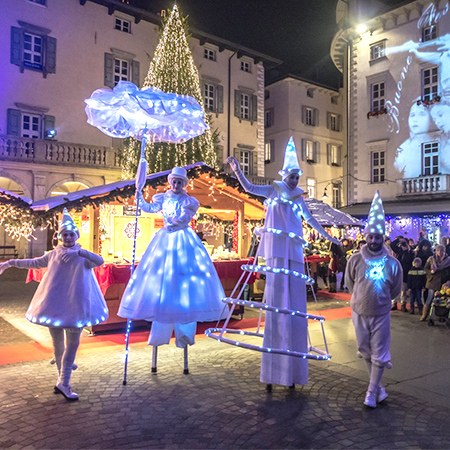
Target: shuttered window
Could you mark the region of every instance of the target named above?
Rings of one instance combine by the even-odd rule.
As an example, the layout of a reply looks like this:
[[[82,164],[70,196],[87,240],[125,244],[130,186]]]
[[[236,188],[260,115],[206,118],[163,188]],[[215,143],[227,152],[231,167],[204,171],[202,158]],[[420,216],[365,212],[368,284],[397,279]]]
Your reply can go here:
[[[241,120],[248,120],[252,122],[257,122],[257,96],[246,92],[235,90],[235,108],[234,115]]]

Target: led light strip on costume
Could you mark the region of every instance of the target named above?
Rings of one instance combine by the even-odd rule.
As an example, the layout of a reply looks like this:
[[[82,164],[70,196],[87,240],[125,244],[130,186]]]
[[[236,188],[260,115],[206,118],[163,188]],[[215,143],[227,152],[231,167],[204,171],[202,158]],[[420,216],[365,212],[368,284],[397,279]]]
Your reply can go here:
[[[280,197],[277,197],[273,198],[267,198],[264,202],[265,206],[268,206],[272,204],[276,204],[280,202],[290,206],[295,213],[301,212],[302,210],[301,206],[298,204],[290,200]]]
[[[287,237],[291,239],[297,240],[303,247],[307,245],[307,242],[300,236],[292,232],[286,232],[279,229],[272,228],[268,228],[262,227],[264,228],[259,228],[255,229],[255,233],[256,235],[260,235],[266,233],[270,233],[278,235]]]
[[[205,331],[205,335],[218,341],[221,342],[252,350],[264,353],[269,353],[285,355],[302,358],[303,359],[326,360],[330,360],[331,356],[327,353],[319,349],[310,346],[308,350],[318,353],[317,355],[310,353],[306,353],[294,351],[288,349],[272,348],[254,345],[230,339],[223,337],[223,334],[236,334],[252,336],[263,337],[263,335],[259,333],[241,330],[214,328],[210,328]]]
[[[26,313],[25,316],[29,321],[33,323],[50,325],[56,327],[61,327],[62,321],[57,319],[53,320],[51,318],[47,318],[43,316],[41,317],[34,317],[30,314]],[[96,319],[94,322],[88,321],[87,322],[81,321],[76,324],[76,328],[90,327],[96,325],[100,323],[100,319]],[[106,317],[102,315],[101,320],[102,322],[106,320]],[[107,310],[104,312],[107,313]]]
[[[242,300],[231,298],[225,298],[221,301],[228,304],[247,306],[253,309],[256,309],[268,311],[284,314],[295,316],[303,317],[304,318],[322,322],[326,319],[322,316],[313,315],[296,310],[271,306],[261,302],[250,301]]]
[[[241,266],[241,269],[248,272],[254,272],[264,274],[268,272],[271,273],[278,274],[291,275],[304,280],[310,284],[316,283],[314,279],[308,276],[297,271],[292,270],[284,268],[256,265],[251,265],[247,264]]]

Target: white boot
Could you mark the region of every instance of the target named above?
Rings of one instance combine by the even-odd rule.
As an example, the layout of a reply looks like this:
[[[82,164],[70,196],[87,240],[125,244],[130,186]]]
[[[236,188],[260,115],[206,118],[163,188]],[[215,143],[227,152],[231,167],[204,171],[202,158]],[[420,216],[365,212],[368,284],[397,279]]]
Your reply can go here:
[[[62,394],[68,401],[75,401],[79,399],[79,397],[77,393],[73,392],[70,386],[65,386],[61,383],[63,382],[58,381],[55,387],[55,392]]]

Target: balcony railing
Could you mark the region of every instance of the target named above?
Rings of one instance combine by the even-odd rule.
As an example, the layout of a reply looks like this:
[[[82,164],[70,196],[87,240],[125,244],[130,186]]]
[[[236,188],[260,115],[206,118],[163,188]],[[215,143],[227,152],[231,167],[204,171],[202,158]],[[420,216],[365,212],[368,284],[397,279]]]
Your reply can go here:
[[[118,154],[117,150],[111,147],[104,147],[63,142],[50,140],[34,139],[0,135],[0,160],[5,160],[23,162],[31,162],[41,164],[54,164],[78,166],[85,166],[120,169]]]
[[[402,179],[397,181],[401,187],[401,196],[406,195],[421,194],[438,193],[449,192],[450,188],[450,176],[446,174],[439,175],[431,175],[414,178]]]

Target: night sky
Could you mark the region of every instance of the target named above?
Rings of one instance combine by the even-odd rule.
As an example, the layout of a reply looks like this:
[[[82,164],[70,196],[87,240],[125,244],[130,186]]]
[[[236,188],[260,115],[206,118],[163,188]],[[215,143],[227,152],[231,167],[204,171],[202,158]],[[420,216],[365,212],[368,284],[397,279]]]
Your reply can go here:
[[[332,87],[339,87],[342,77],[332,62],[329,53],[332,39],[337,31],[335,16],[337,0],[176,0],[182,15],[188,15],[188,24],[202,31],[234,42],[282,60],[284,64],[274,71],[266,73],[266,79],[271,79],[289,73]],[[156,12],[173,7],[174,0],[131,0],[129,4]],[[402,0],[369,0],[373,3],[384,3],[392,6]]]

